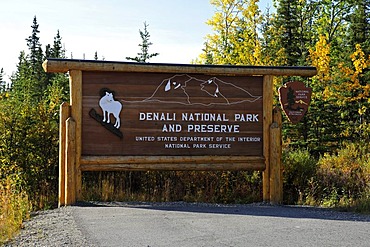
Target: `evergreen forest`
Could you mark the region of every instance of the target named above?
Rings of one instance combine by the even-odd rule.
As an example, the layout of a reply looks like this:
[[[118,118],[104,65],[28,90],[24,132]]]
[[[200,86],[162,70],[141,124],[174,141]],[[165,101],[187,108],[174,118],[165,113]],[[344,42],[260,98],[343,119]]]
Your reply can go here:
[[[275,77],[275,105],[279,105],[277,89],[288,81],[300,80],[313,90],[310,108],[301,122],[293,126],[284,116],[283,129],[284,203],[332,207],[370,213],[370,9],[370,0],[274,0],[274,9],[259,9],[257,0],[209,0],[215,11],[207,23],[214,31],[205,36],[203,49],[193,63],[215,65],[316,66],[318,74],[311,78]],[[11,229],[18,229],[31,210],[55,208],[58,202],[58,166],[59,108],[61,103],[69,100],[69,83],[68,74],[51,74],[43,72],[42,63],[47,58],[68,58],[62,44],[62,37],[57,29],[53,44],[40,44],[41,30],[34,16],[29,37],[24,38],[29,50],[19,52],[17,68],[10,77],[11,84],[5,84],[4,71],[0,71],[0,219],[9,219],[0,221],[0,243],[13,235]],[[83,190],[84,200],[107,200],[182,201],[220,203],[248,203],[262,201],[262,174],[258,172],[241,172],[221,171],[215,172],[173,171],[159,172],[83,172]],[[150,45],[148,25],[144,23],[145,30],[140,32],[143,42],[137,58],[126,58],[139,62],[147,62],[152,57],[160,54],[147,51]]]

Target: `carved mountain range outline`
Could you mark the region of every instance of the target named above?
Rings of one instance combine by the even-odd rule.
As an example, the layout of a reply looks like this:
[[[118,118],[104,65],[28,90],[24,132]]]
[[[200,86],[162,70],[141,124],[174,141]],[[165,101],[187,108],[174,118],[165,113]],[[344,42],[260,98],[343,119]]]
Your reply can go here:
[[[260,96],[253,95],[246,90],[232,83],[224,81],[216,77],[211,77],[206,80],[196,78],[187,74],[177,74],[173,76],[165,79],[160,83],[151,96],[140,101],[132,101],[120,100],[129,103],[150,102],[171,103],[173,104],[210,106],[215,105],[233,105],[247,102],[251,103],[263,98]],[[237,100],[226,94],[233,94],[236,93],[242,98]]]

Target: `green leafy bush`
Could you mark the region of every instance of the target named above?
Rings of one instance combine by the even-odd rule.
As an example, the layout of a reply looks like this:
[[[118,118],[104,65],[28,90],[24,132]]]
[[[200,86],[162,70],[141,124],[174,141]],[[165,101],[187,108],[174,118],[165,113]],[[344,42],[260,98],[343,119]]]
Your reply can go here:
[[[357,204],[362,200],[366,206],[366,198],[369,199],[370,185],[370,153],[369,144],[347,143],[343,148],[339,150],[337,154],[325,155],[318,160],[318,168],[314,183],[314,190],[310,191],[311,196],[316,199],[316,202],[322,205],[331,207],[338,206],[351,206]],[[370,203],[367,202],[368,206]]]
[[[49,86],[42,100],[33,103],[25,102],[13,96],[11,92],[9,97],[0,100],[0,180],[4,180],[9,176],[17,176],[17,183],[22,186],[32,202],[35,209],[51,208],[57,204],[58,169],[58,128],[59,106],[63,99],[64,95],[61,88],[57,83]]]
[[[304,199],[305,191],[309,186],[309,184],[313,177],[315,176],[317,164],[317,160],[312,156],[308,150],[302,149],[293,150],[288,148],[288,149],[283,150],[282,163],[284,168],[283,179],[283,190],[284,194],[283,197],[285,202],[289,204],[302,203]]]

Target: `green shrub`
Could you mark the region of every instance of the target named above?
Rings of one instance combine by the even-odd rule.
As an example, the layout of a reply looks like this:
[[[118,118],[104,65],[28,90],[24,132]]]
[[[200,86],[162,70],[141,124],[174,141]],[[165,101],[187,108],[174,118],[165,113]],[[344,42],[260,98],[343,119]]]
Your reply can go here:
[[[352,206],[354,211],[357,212],[363,213],[370,214],[370,186],[369,183],[367,187],[365,190],[361,195],[354,203]]]
[[[310,154],[308,150],[300,149],[294,150],[288,149],[283,150],[282,163],[284,168],[283,179],[283,196],[285,203],[291,204],[302,203],[304,199],[305,193],[310,184],[310,182],[315,175],[316,171],[317,164],[317,160]]]
[[[348,143],[335,154],[331,155],[327,154],[320,158],[318,162],[318,168],[315,180],[315,190],[311,191],[311,195],[315,198],[318,203],[324,206],[334,207],[339,206],[351,206],[364,199],[369,198],[370,174],[370,161],[369,144],[362,144]]]
[[[18,176],[17,181],[27,193],[35,209],[46,209],[57,205],[58,167],[58,142],[59,106],[62,100],[63,93],[61,88],[55,85],[49,87],[43,99],[32,104],[26,102],[22,102],[14,96],[3,98],[0,102],[0,180],[4,179],[9,176]]]

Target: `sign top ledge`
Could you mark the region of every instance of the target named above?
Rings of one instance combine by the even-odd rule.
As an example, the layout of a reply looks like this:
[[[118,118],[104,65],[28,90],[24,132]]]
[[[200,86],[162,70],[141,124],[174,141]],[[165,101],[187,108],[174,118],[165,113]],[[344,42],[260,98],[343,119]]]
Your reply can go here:
[[[91,71],[110,72],[142,72],[165,73],[191,73],[198,74],[231,75],[237,75],[241,76],[246,75],[263,75],[286,76],[299,76],[310,77],[316,75],[317,71],[315,67],[291,66],[249,66],[227,65],[207,65],[185,64],[157,63],[146,63],[126,62],[91,60],[67,59],[61,59],[49,58],[43,62],[42,66],[46,72],[65,73],[71,70]]]

